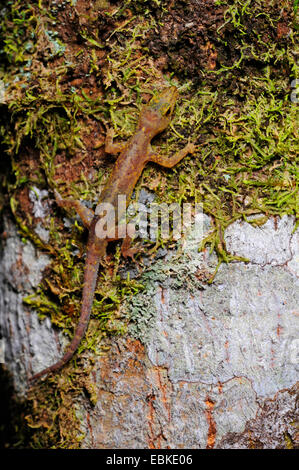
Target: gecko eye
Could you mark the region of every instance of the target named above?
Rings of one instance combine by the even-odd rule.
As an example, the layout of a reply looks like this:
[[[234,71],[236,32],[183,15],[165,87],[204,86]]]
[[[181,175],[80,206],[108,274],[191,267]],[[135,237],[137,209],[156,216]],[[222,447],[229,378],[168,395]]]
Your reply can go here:
[[[165,115],[167,117],[169,117],[171,113],[171,107],[170,107],[166,110]]]

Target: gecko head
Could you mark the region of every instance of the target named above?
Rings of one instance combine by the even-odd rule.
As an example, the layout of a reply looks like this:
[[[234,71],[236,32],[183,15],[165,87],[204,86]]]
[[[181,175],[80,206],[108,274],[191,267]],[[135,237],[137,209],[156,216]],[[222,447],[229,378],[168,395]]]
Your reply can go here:
[[[171,120],[178,94],[177,88],[173,86],[168,88],[164,90],[158,95],[153,97],[149,103],[143,108],[140,114],[139,123],[139,127],[144,128],[145,132],[153,136],[161,132],[167,127]]]

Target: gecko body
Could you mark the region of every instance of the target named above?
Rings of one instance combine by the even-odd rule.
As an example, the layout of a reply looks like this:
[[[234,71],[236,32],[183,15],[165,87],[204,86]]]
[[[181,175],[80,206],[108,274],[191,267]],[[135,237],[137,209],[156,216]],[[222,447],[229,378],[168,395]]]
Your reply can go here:
[[[117,211],[119,194],[125,197],[126,203],[122,210],[125,211],[129,203],[132,192],[147,162],[154,162],[166,168],[172,168],[189,153],[194,153],[196,145],[189,143],[182,149],[170,157],[161,156],[153,151],[151,145],[151,140],[168,126],[171,120],[178,93],[176,87],[171,87],[166,89],[159,95],[151,100],[141,111],[135,134],[131,138],[126,144],[113,143],[113,132],[109,130],[106,137],[105,149],[107,153],[120,154],[108,179],[101,193],[95,212],[87,208],[78,201],[71,199],[62,199],[56,191],[55,195],[58,205],[67,208],[75,208],[89,232],[87,247],[87,252],[84,273],[84,279],[81,310],[79,321],[72,340],[65,353],[59,361],[32,376],[30,380],[35,380],[49,373],[60,369],[72,358],[85,334],[89,321],[97,280],[98,271],[101,261],[105,256],[109,241],[117,239],[117,232],[114,238],[100,238],[97,225],[101,220],[102,204],[109,204]],[[117,221],[124,214],[117,213]]]

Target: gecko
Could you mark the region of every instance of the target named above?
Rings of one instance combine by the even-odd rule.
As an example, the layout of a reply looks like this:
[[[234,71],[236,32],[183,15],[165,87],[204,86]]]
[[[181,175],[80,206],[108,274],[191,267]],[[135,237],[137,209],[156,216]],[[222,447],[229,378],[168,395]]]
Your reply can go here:
[[[72,339],[66,351],[60,360],[32,376],[30,380],[34,381],[45,375],[60,369],[72,358],[81,342],[87,329],[92,308],[98,273],[100,265],[105,257],[108,243],[121,238],[114,234],[111,238],[99,236],[101,229],[99,225],[103,216],[102,207],[110,204],[118,214],[117,221],[124,215],[120,211],[126,212],[134,188],[146,164],[152,162],[166,168],[172,168],[188,154],[193,154],[196,149],[195,144],[190,142],[183,148],[170,157],[159,154],[152,149],[151,142],[153,138],[167,128],[172,119],[178,94],[178,90],[174,85],[165,89],[141,109],[137,126],[135,132],[127,143],[115,143],[113,139],[114,133],[113,129],[108,129],[105,141],[105,153],[119,154],[113,169],[101,193],[95,211],[88,208],[81,202],[70,198],[63,199],[55,189],[56,204],[61,207],[75,209],[83,224],[89,231],[87,245],[80,317]],[[125,196],[125,205],[120,209],[118,205],[119,194]],[[122,236],[124,244],[126,236]]]

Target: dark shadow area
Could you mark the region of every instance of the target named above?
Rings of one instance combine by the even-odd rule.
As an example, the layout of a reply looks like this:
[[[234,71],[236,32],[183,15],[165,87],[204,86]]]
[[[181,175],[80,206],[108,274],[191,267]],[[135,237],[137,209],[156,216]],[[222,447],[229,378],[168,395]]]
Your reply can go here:
[[[22,403],[16,399],[11,377],[1,363],[0,368],[0,449],[23,448],[28,448],[29,437],[31,433],[29,428],[24,425],[27,407],[26,402]]]

